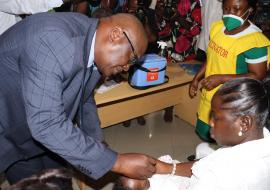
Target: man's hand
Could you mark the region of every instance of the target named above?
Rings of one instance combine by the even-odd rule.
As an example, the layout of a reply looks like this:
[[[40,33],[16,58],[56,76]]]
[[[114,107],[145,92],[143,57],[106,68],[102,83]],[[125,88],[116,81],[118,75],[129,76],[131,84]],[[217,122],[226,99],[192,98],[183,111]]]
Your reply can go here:
[[[223,84],[223,76],[221,75],[210,75],[212,76],[208,76],[208,77],[203,79],[201,82],[202,87],[206,89],[207,90],[211,90],[218,86],[218,85]]]
[[[157,160],[147,155],[134,153],[128,153],[124,154],[119,154],[116,162],[112,169],[113,172],[119,173],[130,178],[137,179],[146,179],[152,176],[156,171],[155,165],[156,165]]]
[[[173,164],[166,163],[162,161],[158,160],[157,159],[156,170],[156,174],[170,174],[172,172],[173,168]]]
[[[198,86],[198,82],[196,79],[192,81],[189,87],[189,96],[192,98],[196,96],[197,94]]]

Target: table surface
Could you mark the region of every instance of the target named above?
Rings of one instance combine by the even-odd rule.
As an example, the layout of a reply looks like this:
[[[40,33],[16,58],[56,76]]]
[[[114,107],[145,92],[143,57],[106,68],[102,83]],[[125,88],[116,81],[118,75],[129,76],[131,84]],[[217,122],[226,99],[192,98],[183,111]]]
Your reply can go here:
[[[166,75],[169,76],[169,82],[165,84],[154,87],[144,90],[140,90],[134,89],[131,87],[129,85],[126,81],[122,82],[121,84],[106,92],[101,94],[97,93],[95,94],[95,98],[97,106],[111,102],[117,101],[141,95],[155,92],[160,90],[165,89],[179,85],[185,84],[189,82],[193,79],[193,75],[189,75],[177,64],[168,64],[166,71]]]

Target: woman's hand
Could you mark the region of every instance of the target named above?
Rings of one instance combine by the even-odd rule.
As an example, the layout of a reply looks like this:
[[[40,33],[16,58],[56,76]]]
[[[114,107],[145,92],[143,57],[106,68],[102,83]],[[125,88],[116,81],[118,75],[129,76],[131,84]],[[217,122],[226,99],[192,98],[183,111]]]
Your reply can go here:
[[[196,96],[197,95],[198,85],[198,80],[194,79],[193,80],[190,85],[189,88],[189,96],[192,98]]]
[[[173,164],[166,163],[159,160],[157,160],[156,167],[156,174],[171,174],[173,168]]]
[[[207,90],[211,90],[218,86],[218,85],[223,84],[224,78],[224,76],[222,75],[213,75],[209,76],[205,78],[201,81],[202,88],[205,88]]]

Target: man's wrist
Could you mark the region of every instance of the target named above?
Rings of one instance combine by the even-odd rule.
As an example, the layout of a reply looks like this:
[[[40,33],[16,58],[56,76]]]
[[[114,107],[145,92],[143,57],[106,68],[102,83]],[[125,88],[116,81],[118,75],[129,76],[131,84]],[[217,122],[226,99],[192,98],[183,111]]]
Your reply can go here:
[[[119,173],[119,172],[120,168],[119,170],[120,166],[120,161],[119,160],[121,159],[121,155],[119,154],[118,153],[116,161],[111,170],[113,172]]]

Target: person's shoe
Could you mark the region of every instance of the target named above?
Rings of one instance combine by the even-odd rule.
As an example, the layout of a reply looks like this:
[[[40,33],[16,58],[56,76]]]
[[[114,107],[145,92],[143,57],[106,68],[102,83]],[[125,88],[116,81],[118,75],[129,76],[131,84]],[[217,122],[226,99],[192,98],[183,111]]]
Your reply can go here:
[[[131,120],[126,120],[128,121],[124,121],[123,124],[124,127],[130,127],[131,123]]]
[[[141,116],[137,118],[137,123],[140,125],[145,125],[146,123],[146,122],[143,116]]]

